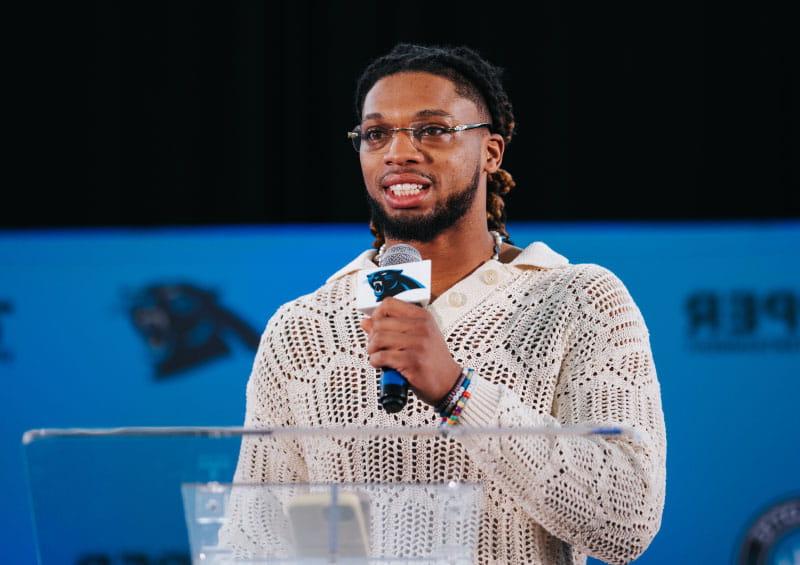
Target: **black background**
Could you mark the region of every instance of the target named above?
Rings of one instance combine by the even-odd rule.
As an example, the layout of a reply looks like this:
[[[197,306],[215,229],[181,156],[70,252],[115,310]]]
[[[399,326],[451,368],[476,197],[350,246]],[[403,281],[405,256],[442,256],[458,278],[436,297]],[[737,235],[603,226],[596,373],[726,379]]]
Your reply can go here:
[[[797,21],[786,7],[631,2],[578,4],[547,1],[513,6],[509,3],[262,2],[241,0],[233,2],[108,2],[18,6],[5,25],[9,28],[6,77],[10,152],[0,214],[2,227],[129,226],[365,221],[367,212],[358,160],[344,133],[355,124],[352,99],[356,78],[367,63],[399,41],[470,45],[507,72],[505,82],[515,107],[518,129],[503,161],[518,183],[508,200],[509,220],[651,220],[781,218],[800,216]]]

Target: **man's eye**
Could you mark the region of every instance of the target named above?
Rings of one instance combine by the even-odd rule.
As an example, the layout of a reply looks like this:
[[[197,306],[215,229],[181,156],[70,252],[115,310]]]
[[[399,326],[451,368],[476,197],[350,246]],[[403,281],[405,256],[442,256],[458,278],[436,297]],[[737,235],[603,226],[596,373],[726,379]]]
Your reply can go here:
[[[387,134],[386,130],[378,128],[373,128],[367,130],[363,135],[364,139],[368,141],[379,141],[384,139]]]
[[[439,137],[448,132],[444,127],[436,125],[427,125],[420,128],[420,135],[424,137]]]

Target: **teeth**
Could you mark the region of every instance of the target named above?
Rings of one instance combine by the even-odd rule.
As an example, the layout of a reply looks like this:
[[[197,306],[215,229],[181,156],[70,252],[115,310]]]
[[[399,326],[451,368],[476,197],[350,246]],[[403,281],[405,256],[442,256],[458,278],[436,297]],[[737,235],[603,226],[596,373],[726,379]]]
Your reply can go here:
[[[396,195],[405,196],[414,195],[418,194],[422,190],[423,186],[422,184],[406,183],[396,184],[389,187],[390,190]]]

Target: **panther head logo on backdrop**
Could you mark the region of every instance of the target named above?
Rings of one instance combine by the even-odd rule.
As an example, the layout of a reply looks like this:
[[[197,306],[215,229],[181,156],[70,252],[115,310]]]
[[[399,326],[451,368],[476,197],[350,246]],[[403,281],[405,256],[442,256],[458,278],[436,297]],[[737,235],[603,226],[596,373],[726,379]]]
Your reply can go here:
[[[153,284],[137,292],[127,301],[130,318],[137,332],[144,338],[155,363],[156,378],[161,379],[192,369],[212,359],[228,355],[231,351],[229,334],[236,336],[252,351],[256,350],[260,341],[260,335],[237,315],[219,304],[215,293],[189,283]]]

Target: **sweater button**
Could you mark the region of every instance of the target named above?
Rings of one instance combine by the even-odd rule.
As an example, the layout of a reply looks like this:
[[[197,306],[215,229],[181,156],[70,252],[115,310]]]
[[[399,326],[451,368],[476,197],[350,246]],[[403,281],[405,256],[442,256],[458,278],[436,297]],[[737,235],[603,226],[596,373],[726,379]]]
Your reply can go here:
[[[483,272],[481,276],[484,283],[488,285],[495,285],[498,281],[498,273],[494,270],[490,269]]]
[[[453,307],[459,307],[463,306],[466,302],[466,297],[462,293],[456,292],[451,292],[448,296],[448,304]]]

